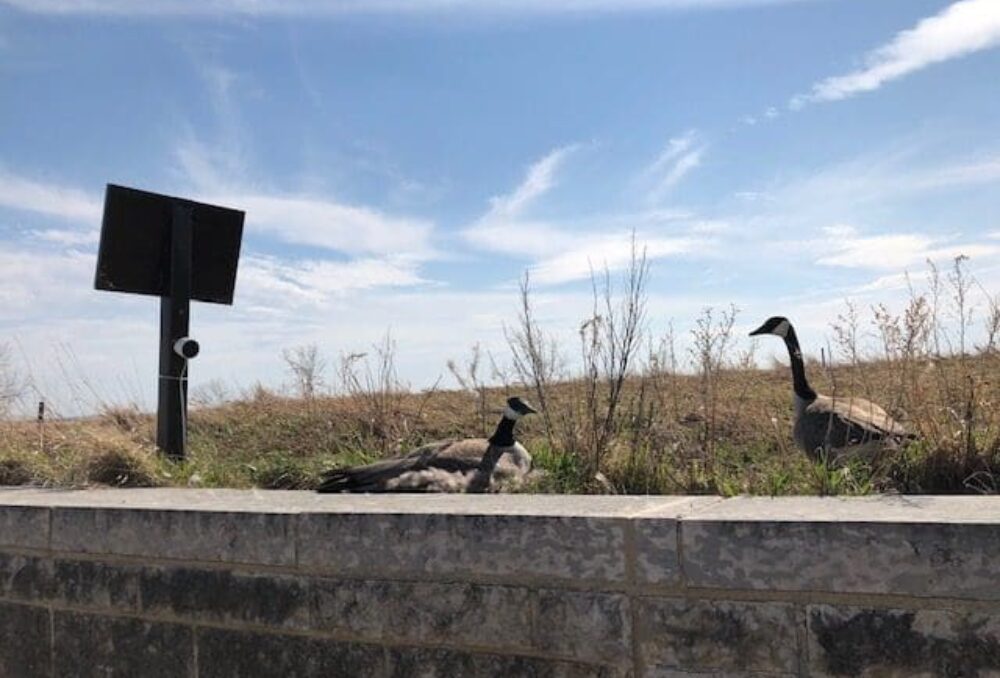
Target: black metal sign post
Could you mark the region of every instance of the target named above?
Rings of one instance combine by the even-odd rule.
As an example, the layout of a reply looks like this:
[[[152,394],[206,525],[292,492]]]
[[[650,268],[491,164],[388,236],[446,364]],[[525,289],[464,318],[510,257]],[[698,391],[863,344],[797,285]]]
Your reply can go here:
[[[191,299],[231,305],[245,214],[240,211],[108,184],[95,283],[97,289],[161,296],[157,431],[157,446],[173,459],[184,459],[186,450],[188,361],[199,353],[199,343],[189,337]]]
[[[161,298],[161,306],[157,433],[157,446],[169,456],[176,459],[184,459],[186,450],[187,368],[188,357],[175,350],[175,344],[187,338],[189,333],[189,313],[191,289],[192,227],[192,211],[189,205],[177,204],[172,206],[170,236],[169,294]]]

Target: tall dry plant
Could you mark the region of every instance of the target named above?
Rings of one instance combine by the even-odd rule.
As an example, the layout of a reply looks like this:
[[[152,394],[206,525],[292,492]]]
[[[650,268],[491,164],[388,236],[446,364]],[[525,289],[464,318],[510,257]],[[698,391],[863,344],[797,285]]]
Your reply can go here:
[[[18,399],[22,396],[25,389],[24,381],[14,368],[10,346],[5,343],[0,343],[0,418],[5,418],[9,415]]]
[[[699,396],[702,413],[701,444],[707,467],[711,467],[714,461],[718,419],[718,406],[721,393],[719,388],[722,372],[727,365],[727,356],[733,342],[733,329],[739,312],[735,304],[718,313],[711,307],[705,308],[695,322],[695,327],[691,330],[692,346],[688,349],[699,380]]]
[[[318,394],[325,384],[326,361],[315,344],[309,344],[282,350],[282,357],[293,378],[297,394],[305,400],[310,401]]]
[[[463,390],[472,395],[475,400],[475,409],[480,431],[485,434],[489,428],[487,402],[488,386],[481,375],[483,352],[478,342],[471,347],[469,358],[461,365],[451,358],[446,363],[448,369]]]
[[[958,326],[958,356],[964,359],[967,354],[967,331],[972,323],[972,309],[969,298],[969,293],[974,282],[966,269],[966,262],[970,260],[968,256],[960,254],[954,258],[952,268],[947,277],[947,281],[951,289],[953,314]]]
[[[849,377],[848,382],[843,388],[844,392],[854,394],[860,389],[865,397],[870,399],[874,397],[873,384],[865,367],[868,356],[864,354],[861,332],[861,312],[853,300],[847,298],[844,302],[845,311],[837,315],[836,320],[830,324],[834,334],[834,347],[830,350],[831,366],[839,353],[841,365],[847,365]],[[840,384],[831,383],[831,388],[835,391]],[[833,377],[833,371],[827,371],[828,376]]]
[[[666,403],[669,398],[671,419],[675,421],[680,418],[680,394],[679,381],[680,371],[676,348],[676,335],[673,318],[667,322],[667,327],[664,333],[654,345],[651,338],[648,354],[646,375],[651,384],[661,409],[666,409]]]
[[[535,316],[532,301],[530,282],[530,273],[526,271],[519,285],[519,307],[516,327],[504,327],[504,334],[511,356],[513,370],[519,381],[532,390],[538,406],[545,429],[545,433],[550,449],[555,449],[556,432],[554,428],[554,420],[550,407],[550,399],[549,392],[559,373],[561,362],[558,343],[543,332]]]
[[[649,271],[645,250],[640,250],[633,233],[630,249],[630,257],[621,280],[621,288],[617,290],[606,267],[600,276],[592,274],[593,310],[592,317],[583,323],[580,331],[582,356],[584,369],[585,407],[584,434],[587,440],[587,470],[591,475],[600,471],[613,439],[619,431],[621,424],[618,418],[626,382],[631,373],[645,334],[646,310],[646,287]],[[641,406],[645,403],[644,387],[640,384],[640,398],[635,404]]]
[[[376,447],[381,454],[398,451],[408,436],[412,433],[408,413],[405,409],[409,387],[398,380],[395,357],[396,345],[388,331],[381,342],[373,345],[371,352],[343,354],[340,359],[339,376],[341,387],[358,409],[358,415],[369,441],[363,441]]]
[[[622,409],[627,384],[645,336],[647,258],[633,236],[628,260],[619,283],[606,267],[601,273],[591,272],[592,304],[591,314],[579,327],[581,372],[573,379],[567,375],[562,354],[555,340],[544,333],[535,317],[529,275],[525,275],[520,286],[520,306],[517,327],[505,329],[513,370],[519,380],[533,390],[540,407],[549,449],[568,454],[579,460],[585,477],[590,478],[600,471],[622,428]],[[558,398],[552,388],[559,380],[573,383],[572,392],[563,391]]]
[[[984,342],[976,349],[981,353],[990,355],[995,354],[1000,350],[1000,294],[996,295],[991,295],[983,288],[981,288],[983,294],[986,298],[987,310],[984,320],[984,331],[985,337]]]

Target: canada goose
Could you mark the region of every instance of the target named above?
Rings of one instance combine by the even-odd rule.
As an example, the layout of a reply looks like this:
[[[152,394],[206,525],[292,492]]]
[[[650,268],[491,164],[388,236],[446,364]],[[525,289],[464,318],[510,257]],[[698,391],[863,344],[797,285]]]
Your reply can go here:
[[[873,454],[888,443],[897,444],[913,437],[878,405],[859,397],[833,397],[817,394],[808,383],[801,351],[795,331],[790,322],[785,317],[772,317],[749,335],[772,334],[783,338],[788,349],[792,374],[795,415],[793,437],[797,445],[811,457],[835,460],[850,454]]]
[[[531,454],[514,438],[514,428],[518,419],[537,411],[517,396],[507,399],[507,405],[494,434],[488,439],[449,439],[425,444],[404,457],[376,462],[368,465],[345,469],[337,469],[327,472],[317,491],[323,493],[351,492],[356,493],[400,492],[461,492],[478,493],[497,489],[503,482],[521,480],[530,472],[532,463]]]

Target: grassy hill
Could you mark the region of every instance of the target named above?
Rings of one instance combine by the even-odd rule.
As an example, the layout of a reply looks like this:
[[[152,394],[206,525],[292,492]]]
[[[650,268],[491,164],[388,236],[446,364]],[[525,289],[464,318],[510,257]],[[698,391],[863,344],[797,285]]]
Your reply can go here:
[[[466,361],[447,365],[462,389],[411,392],[395,378],[393,343],[388,339],[370,353],[343,355],[336,370],[339,396],[320,395],[324,366],[316,347],[299,347],[283,355],[300,394],[292,398],[258,387],[238,398],[193,408],[189,423],[189,459],[181,465],[164,460],[154,451],[154,418],[130,408],[109,408],[92,419],[35,422],[0,420],[0,484],[188,485],[218,487],[311,488],[324,468],[365,462],[406,452],[424,442],[445,437],[489,435],[508,394],[522,395],[542,411],[521,424],[520,436],[545,476],[524,490],[551,492],[818,494],[886,492],[917,493],[1000,493],[1000,299],[987,295],[986,313],[975,321],[980,343],[972,343],[973,314],[969,296],[975,281],[964,271],[964,256],[945,277],[932,266],[927,292],[911,291],[908,305],[896,314],[877,304],[864,322],[852,304],[832,324],[834,344],[823,352],[837,357],[836,365],[810,360],[807,367],[814,388],[829,395],[866,397],[878,403],[920,437],[918,441],[875,458],[834,465],[809,459],[792,445],[791,383],[787,366],[757,369],[752,349],[739,350],[734,334],[736,310],[705,310],[692,327],[683,359],[679,359],[672,328],[664,337],[650,337],[645,320],[645,260],[634,251],[631,265],[616,289],[607,275],[594,281],[594,314],[579,325],[579,346],[567,352],[536,321],[527,278],[521,288],[518,323],[505,331],[510,356],[499,361],[475,348]],[[946,328],[942,317],[959,318],[958,331]]]
[[[585,379],[548,384],[545,395],[548,421],[538,416],[521,422],[521,438],[548,475],[529,490],[555,492],[826,494],[895,491],[906,493],[1000,492],[1000,357],[994,354],[962,359],[925,359],[906,366],[894,362],[864,363],[827,370],[810,365],[818,391],[863,395],[883,404],[922,437],[919,442],[871,461],[832,466],[808,460],[791,442],[791,394],[787,368],[720,370],[712,379],[664,371],[626,378],[608,440],[597,449],[607,409],[606,393],[590,399],[590,384]],[[399,453],[433,438],[489,434],[507,393],[520,393],[537,402],[532,387],[413,393],[378,389],[335,397],[290,398],[260,389],[245,399],[191,411],[189,461],[174,465],[155,454],[153,416],[126,409],[111,410],[95,418],[44,423],[8,422],[0,424],[0,484],[193,485],[215,487],[311,488],[324,468],[364,462]],[[604,484],[592,480],[598,470],[608,479]]]

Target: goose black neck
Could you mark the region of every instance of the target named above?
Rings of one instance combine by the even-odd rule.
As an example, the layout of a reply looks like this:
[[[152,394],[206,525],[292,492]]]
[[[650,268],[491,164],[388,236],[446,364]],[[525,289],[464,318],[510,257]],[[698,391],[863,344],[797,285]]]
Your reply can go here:
[[[466,491],[470,493],[481,493],[487,491],[490,485],[493,473],[506,449],[494,444],[490,444],[470,482],[467,487]]]
[[[503,415],[494,433],[489,439],[489,443],[494,446],[505,447],[511,446],[515,443],[514,432],[515,420]]]
[[[812,389],[807,380],[801,351],[797,336],[793,328],[789,327],[785,340],[789,353],[791,369],[793,378],[793,388],[796,395],[808,401],[814,401],[817,397],[816,392]]]

